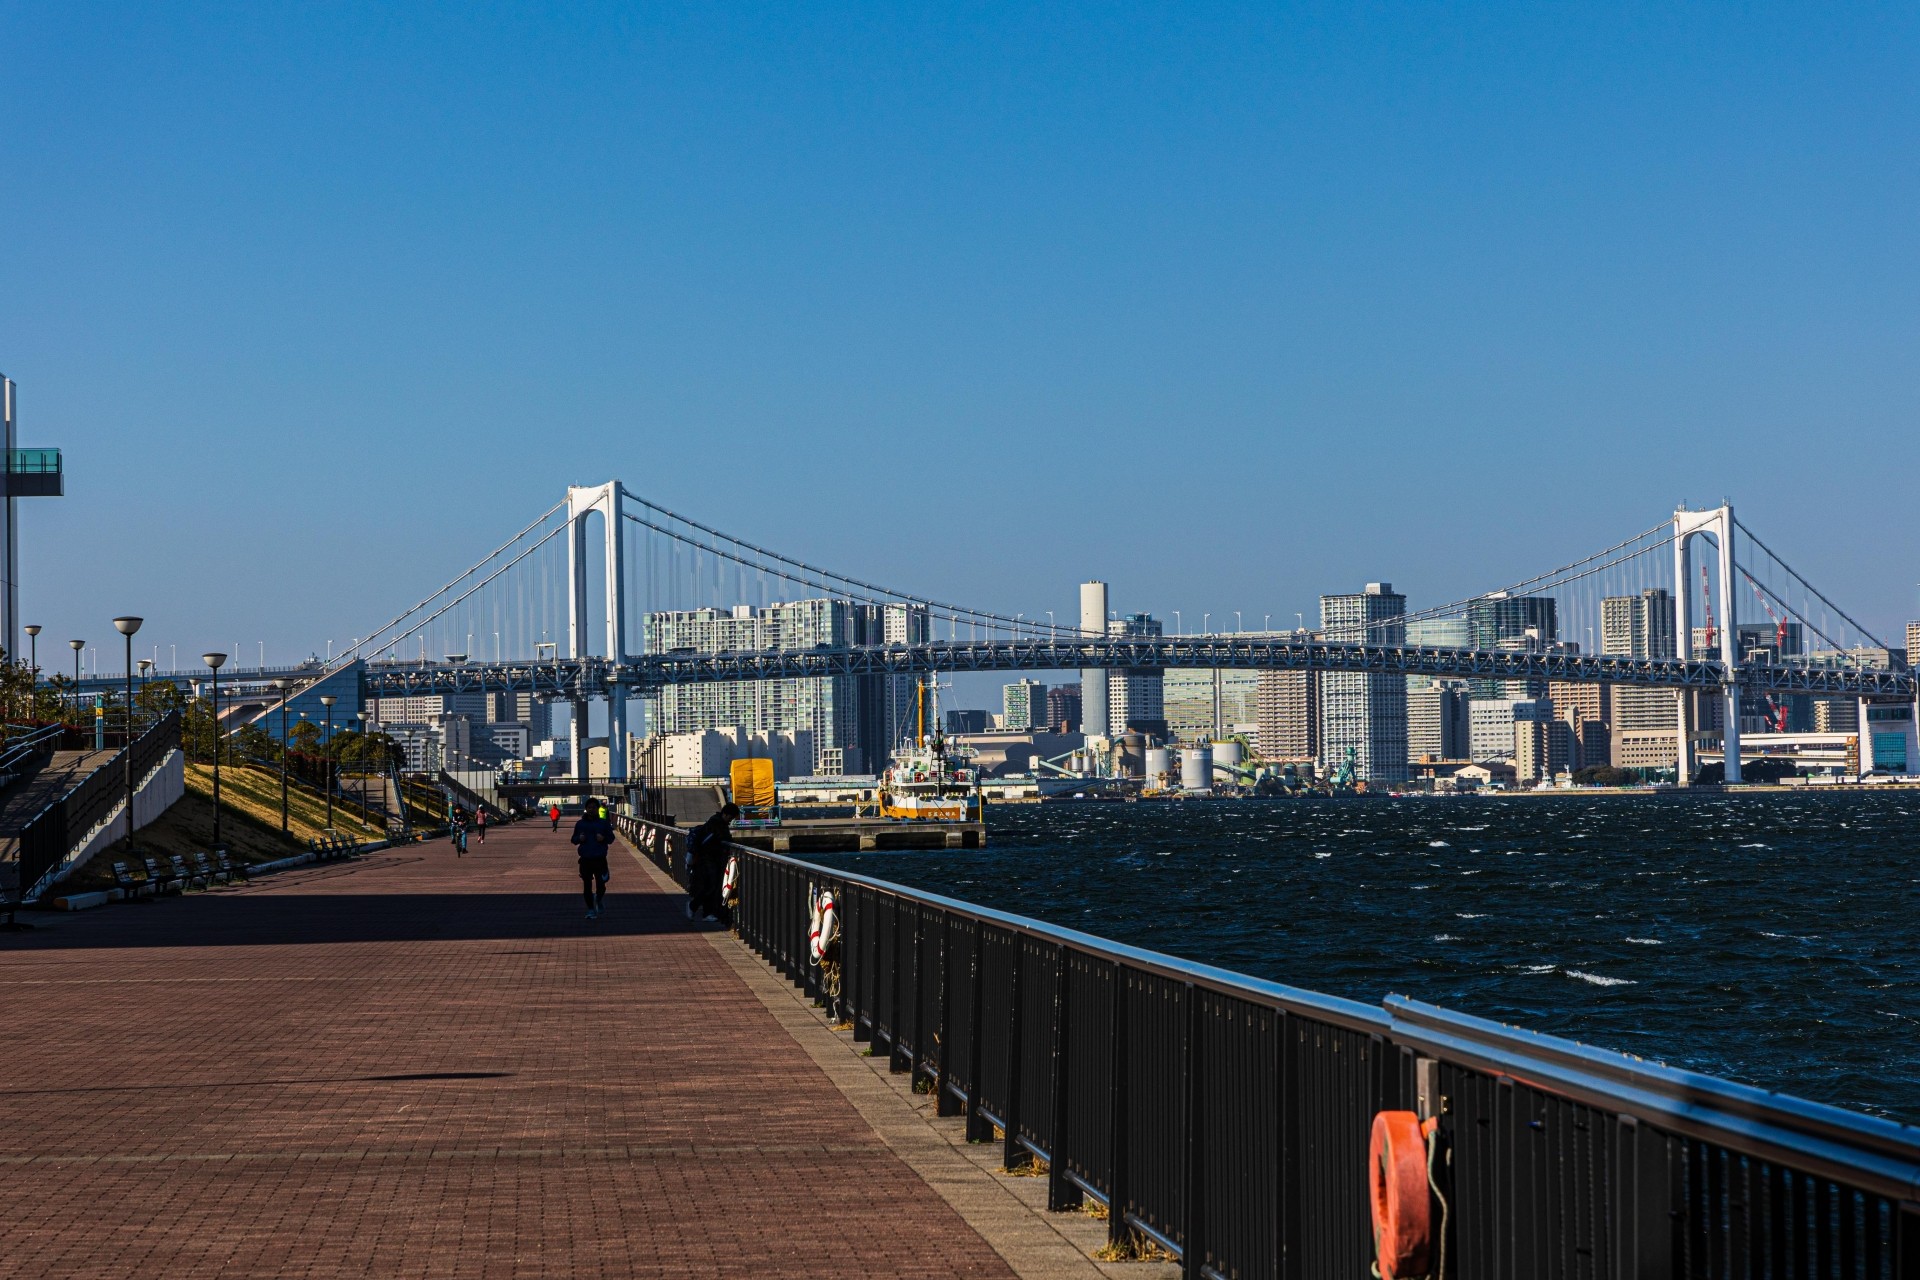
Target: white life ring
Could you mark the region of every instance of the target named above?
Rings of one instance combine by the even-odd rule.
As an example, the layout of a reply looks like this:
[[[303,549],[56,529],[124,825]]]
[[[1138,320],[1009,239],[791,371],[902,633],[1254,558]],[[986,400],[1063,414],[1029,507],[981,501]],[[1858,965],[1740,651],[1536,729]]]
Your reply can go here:
[[[819,888],[810,893],[810,922],[809,955],[812,963],[819,964],[839,939],[840,927],[836,902],[830,888]]]
[[[724,870],[721,888],[722,900],[730,902],[737,897],[739,862],[737,855],[730,855]]]

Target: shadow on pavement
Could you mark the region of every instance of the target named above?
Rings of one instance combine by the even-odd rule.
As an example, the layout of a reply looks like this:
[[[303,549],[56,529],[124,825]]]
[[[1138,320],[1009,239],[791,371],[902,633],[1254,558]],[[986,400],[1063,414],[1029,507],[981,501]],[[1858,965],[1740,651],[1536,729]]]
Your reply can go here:
[[[0,935],[0,954],[45,950],[281,945],[324,945],[359,942],[571,939],[588,936],[631,936],[692,931],[695,927],[682,917],[679,899],[655,893],[610,893],[607,912],[598,920],[587,920],[578,893],[421,894],[417,893],[255,893],[243,892],[213,892],[149,903],[117,904],[77,918],[48,919],[36,913],[25,918],[42,920],[47,927]]]

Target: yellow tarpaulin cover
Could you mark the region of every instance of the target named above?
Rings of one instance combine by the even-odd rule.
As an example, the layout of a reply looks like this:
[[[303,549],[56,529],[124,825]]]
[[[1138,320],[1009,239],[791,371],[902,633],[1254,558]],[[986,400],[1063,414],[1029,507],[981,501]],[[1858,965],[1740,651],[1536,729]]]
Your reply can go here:
[[[762,759],[737,759],[731,762],[731,781],[733,802],[743,808],[771,808],[775,803],[775,786],[773,760]]]

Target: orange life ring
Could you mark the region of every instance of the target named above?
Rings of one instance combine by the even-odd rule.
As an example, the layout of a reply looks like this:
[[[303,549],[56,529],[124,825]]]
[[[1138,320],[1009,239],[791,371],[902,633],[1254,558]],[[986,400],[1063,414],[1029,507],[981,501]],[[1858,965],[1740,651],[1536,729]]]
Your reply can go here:
[[[1384,1111],[1377,1113],[1372,1124],[1369,1159],[1372,1221],[1378,1274],[1382,1280],[1407,1280],[1428,1274],[1432,1252],[1433,1219],[1428,1174],[1427,1138],[1431,1128],[1410,1111]]]

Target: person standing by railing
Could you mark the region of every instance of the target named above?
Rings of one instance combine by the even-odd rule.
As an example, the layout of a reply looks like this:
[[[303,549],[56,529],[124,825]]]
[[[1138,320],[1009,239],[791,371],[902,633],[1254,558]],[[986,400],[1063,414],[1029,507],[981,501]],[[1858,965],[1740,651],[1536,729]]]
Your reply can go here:
[[[578,868],[588,920],[597,919],[604,910],[605,893],[610,876],[608,854],[614,839],[614,831],[604,806],[590,798],[572,832],[571,841],[578,849]]]
[[[739,816],[739,808],[729,801],[714,815],[689,833],[687,845],[687,868],[689,896],[685,909],[688,919],[722,920],[728,910],[720,900],[720,881],[730,835],[730,822]]]

